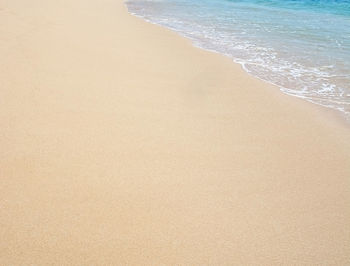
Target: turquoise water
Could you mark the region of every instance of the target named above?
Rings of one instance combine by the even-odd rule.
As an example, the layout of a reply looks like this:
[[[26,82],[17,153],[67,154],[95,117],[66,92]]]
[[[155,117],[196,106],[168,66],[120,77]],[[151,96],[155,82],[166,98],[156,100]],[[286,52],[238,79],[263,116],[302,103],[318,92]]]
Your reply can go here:
[[[277,85],[287,94],[303,98],[309,101],[341,111],[350,120],[350,0],[265,0],[133,0],[128,0],[127,5],[130,12],[151,22],[168,27],[191,39],[195,45],[205,49],[215,51],[229,56],[242,65],[245,70],[253,75]]]

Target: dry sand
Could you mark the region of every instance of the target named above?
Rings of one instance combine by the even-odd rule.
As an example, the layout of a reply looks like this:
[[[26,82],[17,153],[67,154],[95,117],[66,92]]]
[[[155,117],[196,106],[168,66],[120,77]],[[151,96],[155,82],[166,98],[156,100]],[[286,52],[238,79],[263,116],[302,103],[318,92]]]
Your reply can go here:
[[[350,265],[350,129],[343,121],[330,111],[283,94],[275,87],[249,76],[228,58],[192,47],[190,42],[174,33],[130,15],[121,0],[0,0],[0,218],[0,265],[289,265]]]

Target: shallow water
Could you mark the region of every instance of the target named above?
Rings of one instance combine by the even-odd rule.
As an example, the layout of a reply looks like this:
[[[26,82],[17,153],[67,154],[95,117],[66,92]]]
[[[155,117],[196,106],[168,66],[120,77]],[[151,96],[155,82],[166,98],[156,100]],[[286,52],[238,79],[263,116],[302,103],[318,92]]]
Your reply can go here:
[[[128,0],[127,5],[130,12],[147,20],[170,28],[193,40],[194,44],[205,49],[212,50],[229,56],[242,65],[246,71],[256,76],[279,86],[283,92],[341,111],[350,122],[350,0],[318,0],[186,0]]]

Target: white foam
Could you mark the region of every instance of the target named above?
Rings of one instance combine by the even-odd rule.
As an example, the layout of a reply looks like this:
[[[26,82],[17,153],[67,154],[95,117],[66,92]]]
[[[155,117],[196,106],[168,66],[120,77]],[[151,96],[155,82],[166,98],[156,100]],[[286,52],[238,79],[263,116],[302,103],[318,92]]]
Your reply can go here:
[[[242,68],[249,73],[261,79],[280,87],[281,91],[289,95],[301,98],[314,103],[341,111],[350,118],[349,93],[348,89],[342,87],[336,83],[338,79],[342,78],[350,81],[350,75],[344,75],[342,76],[335,72],[335,64],[321,65],[320,67],[303,65],[295,60],[287,60],[280,56],[278,51],[270,47],[265,47],[253,42],[252,38],[241,37],[241,35],[247,36],[246,32],[242,31],[238,33],[221,31],[211,25],[203,25],[199,23],[184,21],[175,17],[171,16],[166,17],[160,14],[149,16],[144,9],[138,9],[132,4],[128,6],[129,12],[154,24],[158,24],[169,28],[192,40],[194,45],[200,48],[229,56],[236,62],[242,65]]]

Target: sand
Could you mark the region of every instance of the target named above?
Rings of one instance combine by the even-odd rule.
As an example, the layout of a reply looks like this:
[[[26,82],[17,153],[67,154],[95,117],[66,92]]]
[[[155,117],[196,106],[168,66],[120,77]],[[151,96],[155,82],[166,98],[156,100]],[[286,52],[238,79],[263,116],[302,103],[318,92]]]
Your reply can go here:
[[[130,15],[121,0],[0,0],[0,236],[0,265],[350,265],[350,128],[339,115],[324,108],[281,93],[279,89],[250,76],[228,58],[193,47],[189,41],[168,30]]]

